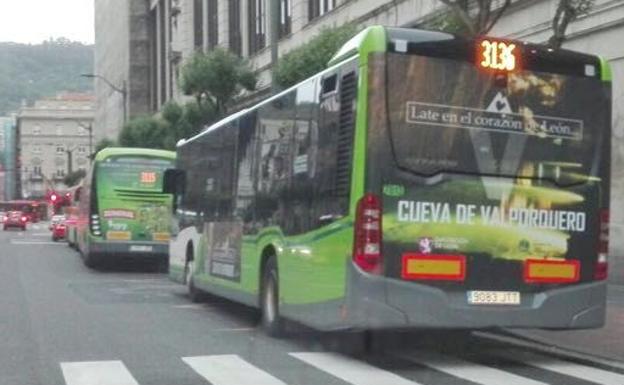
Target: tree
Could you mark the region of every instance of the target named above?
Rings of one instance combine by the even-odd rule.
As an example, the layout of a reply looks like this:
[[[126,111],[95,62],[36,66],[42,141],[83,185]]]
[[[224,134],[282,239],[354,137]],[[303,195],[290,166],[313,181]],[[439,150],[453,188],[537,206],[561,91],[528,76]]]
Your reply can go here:
[[[552,21],[552,26],[553,34],[548,41],[548,45],[553,48],[561,48],[565,40],[565,36],[568,25],[582,15],[586,14],[593,6],[596,0],[559,0],[559,2]]]
[[[446,14],[443,18],[433,24],[439,23],[441,28],[439,28],[447,31],[467,35],[465,36],[474,37],[487,34],[499,20],[511,4],[511,0],[504,0],[503,4],[496,9],[494,5],[499,3],[494,0],[479,0],[475,2],[468,0],[439,0],[443,3],[450,9],[450,14]]]
[[[63,183],[67,186],[69,187],[74,186],[82,179],[86,176],[86,174],[85,170],[80,169],[68,174],[63,178]]]
[[[289,87],[321,71],[326,68],[329,61],[341,46],[358,32],[358,28],[352,24],[348,24],[337,28],[324,28],[318,35],[299,47],[292,50],[279,59],[277,64],[273,70],[273,78],[277,85],[284,88]]]
[[[166,148],[168,136],[167,124],[163,120],[150,116],[143,116],[134,118],[124,125],[119,135],[118,141],[121,146],[128,147],[161,148]]]
[[[182,68],[180,81],[182,90],[185,94],[194,96],[198,105],[203,108],[205,104],[216,112],[218,116],[224,116],[229,106],[237,95],[244,89],[251,91],[255,89],[257,79],[255,74],[245,60],[222,48],[218,47],[208,53],[196,52]]]
[[[108,147],[114,147],[117,145],[115,141],[111,139],[107,138],[103,138],[97,142],[95,146],[95,150],[94,154],[96,154],[101,150]]]

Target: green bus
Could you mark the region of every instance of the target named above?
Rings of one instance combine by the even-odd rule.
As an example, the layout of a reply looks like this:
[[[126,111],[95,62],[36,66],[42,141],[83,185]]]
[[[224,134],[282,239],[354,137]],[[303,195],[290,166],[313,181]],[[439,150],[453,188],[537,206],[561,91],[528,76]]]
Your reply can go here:
[[[107,148],[98,152],[80,190],[78,206],[78,218],[76,222],[76,243],[86,265],[90,267],[95,267],[110,258],[125,258],[150,259],[165,266],[167,262],[171,205],[171,195],[162,193],[163,172],[167,169],[173,167],[175,160],[175,153],[170,151],[136,148]]]
[[[192,297],[203,291],[261,308],[263,327],[271,334],[279,334],[285,318],[322,330],[421,328],[465,328],[514,327],[567,329],[600,327],[605,320],[610,170],[611,74],[607,63],[599,57],[516,41],[488,38],[469,40],[442,32],[375,26],[360,32],[340,49],[323,72],[211,126],[198,135],[178,143],[176,167],[165,173],[164,191],[174,194],[174,224],[170,247],[170,278],[187,284]]]

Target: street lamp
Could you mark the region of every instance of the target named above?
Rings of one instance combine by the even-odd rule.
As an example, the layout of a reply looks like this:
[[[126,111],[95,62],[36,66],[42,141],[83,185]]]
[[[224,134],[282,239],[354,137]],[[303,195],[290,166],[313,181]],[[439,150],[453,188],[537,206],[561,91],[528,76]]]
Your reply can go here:
[[[100,75],[94,74],[81,74],[80,77],[91,78],[96,78],[101,80],[114,91],[120,93],[123,99],[123,121],[125,125],[127,118],[127,93],[128,95],[126,81],[124,80],[121,87],[116,86],[110,81],[106,78]]]

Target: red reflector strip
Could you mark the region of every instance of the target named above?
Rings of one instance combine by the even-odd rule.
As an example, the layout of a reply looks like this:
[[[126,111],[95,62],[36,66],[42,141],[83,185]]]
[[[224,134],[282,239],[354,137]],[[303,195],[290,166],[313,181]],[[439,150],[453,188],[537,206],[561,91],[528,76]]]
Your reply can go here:
[[[532,260],[530,259],[525,261],[524,268],[524,280],[528,283],[564,283],[577,282],[580,278],[580,261],[576,260]]]
[[[466,257],[462,255],[428,254],[412,254],[408,253],[403,255],[402,260],[402,278],[413,280],[439,280],[462,281],[465,279],[466,271]]]

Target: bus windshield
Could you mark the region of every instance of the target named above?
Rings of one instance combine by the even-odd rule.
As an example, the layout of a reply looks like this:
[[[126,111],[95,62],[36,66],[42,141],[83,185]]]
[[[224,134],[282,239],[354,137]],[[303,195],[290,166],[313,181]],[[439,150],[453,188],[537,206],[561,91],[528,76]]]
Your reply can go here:
[[[139,190],[155,192],[159,192],[162,187],[162,179],[164,171],[168,168],[173,167],[173,162],[168,159],[149,157],[121,156],[123,157],[110,157],[99,163],[97,167],[97,181],[99,193],[103,194],[104,196],[113,194],[115,190]]]
[[[600,79],[523,70],[503,75],[481,70],[470,62],[429,57],[410,54],[389,53],[385,56],[378,56],[373,63],[374,82],[380,87],[374,87],[371,96],[371,108],[387,109],[388,114],[371,114],[381,120],[377,124],[388,127],[396,163],[401,167],[419,174],[431,175],[441,172],[453,172],[548,179],[560,185],[576,184],[596,177],[599,149],[603,142],[602,136],[609,122],[608,96]]]

